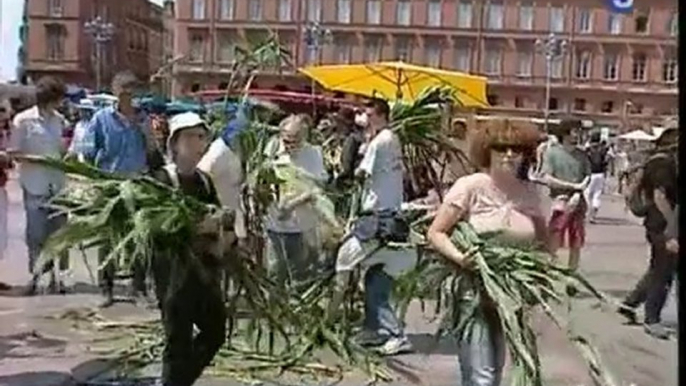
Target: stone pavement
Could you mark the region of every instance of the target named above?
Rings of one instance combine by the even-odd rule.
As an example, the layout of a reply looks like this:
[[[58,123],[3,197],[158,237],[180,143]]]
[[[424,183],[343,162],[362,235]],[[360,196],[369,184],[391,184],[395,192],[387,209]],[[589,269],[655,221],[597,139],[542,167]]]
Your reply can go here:
[[[63,296],[40,296],[28,298],[12,293],[0,295],[0,386],[59,386],[83,384],[107,369],[106,362],[99,360],[96,352],[89,352],[89,342],[95,336],[48,318],[72,308],[95,306],[100,300],[79,254],[72,257],[75,265],[72,281],[79,283],[74,294]],[[613,313],[599,309],[595,301],[582,297],[574,301],[571,319],[576,330],[588,337],[599,349],[605,363],[609,366],[620,386],[677,386],[677,341],[659,341],[646,336],[641,328],[622,325],[622,319]],[[588,228],[588,245],[582,257],[582,270],[595,286],[611,295],[620,298],[634,285],[646,267],[648,250],[639,222],[624,212],[620,200],[607,196],[600,214],[600,223]],[[407,330],[417,349],[416,353],[397,358],[412,368],[416,379],[401,378],[391,384],[395,386],[418,383],[429,386],[459,386],[459,370],[453,344],[445,342],[434,348],[430,336],[436,329],[421,314],[418,305],[413,305],[407,319]],[[569,386],[592,385],[583,362],[561,333],[546,322],[537,321],[546,386]],[[10,240],[6,259],[0,262],[0,281],[18,285],[27,282],[25,247],[22,240],[24,224],[20,193],[15,182],[10,181]],[[107,316],[115,318],[141,317],[150,313],[126,304],[121,304],[108,311]],[[664,314],[666,323],[676,324],[676,307],[672,297]],[[202,379],[200,386],[239,385],[228,380]],[[341,385],[360,386],[365,380],[354,375]]]

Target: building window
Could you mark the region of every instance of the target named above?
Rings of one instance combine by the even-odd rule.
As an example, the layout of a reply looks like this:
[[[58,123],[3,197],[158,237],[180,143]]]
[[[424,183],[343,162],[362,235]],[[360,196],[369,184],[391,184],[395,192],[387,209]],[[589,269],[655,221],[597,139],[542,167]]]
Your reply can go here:
[[[533,58],[532,54],[529,50],[519,51],[518,58],[517,75],[523,77],[531,77]]]
[[[190,37],[189,50],[189,60],[195,62],[199,62],[203,61],[204,57],[204,36],[199,33],[192,33]]]
[[[206,18],[205,10],[205,0],[193,0],[192,5],[192,18],[197,20],[201,20]]]
[[[490,106],[495,106],[499,105],[500,101],[498,96],[494,94],[487,94],[487,101]]]
[[[440,27],[442,24],[442,17],[441,0],[430,0],[427,5],[427,16],[428,14],[427,22],[428,26],[433,27]]]
[[[234,8],[235,10],[234,0],[221,0],[220,3],[220,19],[225,20],[232,20],[234,17]]]
[[[409,38],[398,38],[395,42],[395,59],[401,61],[410,62],[412,58],[412,40]]]
[[[279,14],[279,21],[284,22],[291,22],[292,20],[292,0],[280,0],[279,2],[279,6],[278,10]]]
[[[381,43],[381,39],[377,38],[369,38],[365,40],[364,61],[367,63],[372,63],[379,62],[381,57],[381,51],[382,47]]]
[[[551,78],[556,79],[561,79],[563,76],[563,69],[564,57],[555,57],[551,62]]]
[[[469,45],[461,45],[456,47],[455,54],[455,69],[459,71],[466,72],[471,72],[471,51]]]
[[[366,11],[366,15],[367,23],[377,25],[381,23],[381,4],[379,0],[367,0]]]
[[[308,0],[307,5],[308,17],[308,21],[313,22],[320,22],[322,13],[322,4],[321,0]]]
[[[399,25],[409,26],[411,23],[411,2],[408,0],[399,0],[396,6],[396,23]]]
[[[491,48],[486,50],[485,55],[485,65],[484,72],[488,75],[500,75],[502,67],[502,62],[501,64],[502,57],[502,53],[500,49]]]
[[[235,52],[236,45],[232,35],[228,34],[224,34],[219,37],[218,53],[217,57],[218,61],[226,63],[234,60]]]
[[[469,1],[461,0],[458,6],[458,28],[472,28],[472,24],[473,12],[472,3]]]
[[[533,30],[534,10],[534,6],[530,3],[522,3],[519,9],[519,28],[522,30],[526,30],[528,31]]]
[[[48,3],[48,15],[51,17],[62,17],[63,15],[63,7],[62,0],[49,0]]]
[[[608,24],[608,30],[610,34],[616,35],[621,34],[621,29],[622,31],[621,24],[622,20],[620,14],[616,14],[612,13],[609,15]]]
[[[66,35],[64,27],[60,25],[46,25],[46,46],[47,50],[46,55],[48,60],[58,61],[64,59],[64,47],[65,35]]]
[[[515,96],[514,103],[514,107],[517,108],[523,108],[525,107],[524,98],[523,98],[519,96]]]
[[[668,83],[673,83],[677,82],[678,78],[678,63],[677,58],[671,57],[665,59],[663,63],[663,80]]]
[[[554,111],[559,109],[559,102],[557,98],[551,97],[548,101],[548,109]]]
[[[619,77],[619,59],[618,55],[614,54],[606,54],[604,60],[604,80],[617,80]]]
[[[577,17],[578,19],[578,32],[583,33],[591,33],[592,31],[593,21],[592,14],[591,10],[587,9],[579,9]]]
[[[604,113],[612,113],[614,109],[614,102],[612,101],[604,101],[601,105],[601,112]]]
[[[551,32],[564,32],[564,9],[560,7],[551,7],[549,13],[549,24],[550,22],[549,28]]]
[[[249,0],[249,2],[248,17],[250,21],[261,21],[263,12],[262,9],[262,1],[260,0]]]
[[[589,51],[585,51],[577,53],[576,68],[576,78],[581,79],[589,79],[591,74],[591,55]]]
[[[635,32],[644,34],[648,32],[649,19],[647,15],[640,15],[635,18]]]
[[[671,17],[670,21],[667,27],[668,27],[668,34],[672,36],[677,36],[678,32],[678,14],[674,12]]]
[[[586,100],[582,98],[575,98],[574,101],[573,107],[574,111],[585,111],[586,109]]]
[[[487,11],[487,29],[503,29],[503,20],[504,8],[502,3],[493,1],[488,4]]]
[[[641,53],[634,55],[633,59],[632,68],[632,80],[637,81],[645,81],[647,61],[647,58],[645,54]]]
[[[425,62],[427,66],[435,68],[439,68],[441,65],[441,61],[442,51],[441,46],[439,42],[434,42],[428,44],[425,48]]]
[[[348,39],[342,39],[337,41],[335,46],[336,52],[336,59],[337,63],[344,64],[349,64],[351,55],[351,46]]]
[[[349,24],[351,21],[351,0],[337,0],[337,22],[344,24]]]

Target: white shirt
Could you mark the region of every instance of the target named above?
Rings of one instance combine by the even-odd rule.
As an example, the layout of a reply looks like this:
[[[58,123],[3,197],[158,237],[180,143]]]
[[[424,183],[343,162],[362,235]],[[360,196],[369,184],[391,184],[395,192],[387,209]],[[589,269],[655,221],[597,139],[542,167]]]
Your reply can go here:
[[[227,146],[223,139],[219,138],[213,142],[196,167],[211,176],[220,201],[221,205],[231,210],[235,213],[235,217],[234,230],[238,238],[243,238],[247,237],[241,191],[243,180],[243,175],[240,157],[231,148]]]
[[[279,141],[274,141],[267,148],[267,152],[276,155],[276,162],[282,164],[290,164],[301,169],[312,177],[317,181],[323,183],[329,178],[325,168],[321,149],[305,142],[297,152],[289,154],[284,151],[283,147]],[[274,205],[269,209],[266,224],[266,228],[271,231],[282,233],[302,233],[310,231],[316,228],[317,224],[317,214],[309,203],[297,207],[284,219],[279,219],[278,214],[277,205]],[[292,187],[287,186],[288,184],[281,185],[281,195],[280,199],[282,204],[305,192],[290,191]]]
[[[23,154],[50,157],[60,160],[65,150],[62,136],[66,123],[63,117],[56,112],[46,116],[41,116],[38,107],[35,106],[16,115],[13,121],[13,131],[11,135],[11,149]],[[63,172],[50,168],[25,162],[21,162],[18,167],[21,186],[29,193],[35,195],[46,195],[56,193],[64,187],[65,177]]]
[[[399,210],[403,201],[403,173],[402,150],[400,141],[396,134],[389,129],[384,129],[374,137],[365,150],[364,156],[358,168],[358,172],[364,172],[368,177],[363,186],[361,210],[366,211]]]

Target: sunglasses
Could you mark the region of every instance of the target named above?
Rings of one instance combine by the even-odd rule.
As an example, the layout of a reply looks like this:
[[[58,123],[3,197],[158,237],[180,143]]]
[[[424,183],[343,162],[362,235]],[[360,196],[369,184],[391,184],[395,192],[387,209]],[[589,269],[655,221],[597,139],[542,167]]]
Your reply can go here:
[[[520,145],[504,144],[496,144],[491,146],[491,150],[496,152],[499,153],[505,153],[509,151],[513,153],[519,154],[523,154],[525,151],[525,147]]]

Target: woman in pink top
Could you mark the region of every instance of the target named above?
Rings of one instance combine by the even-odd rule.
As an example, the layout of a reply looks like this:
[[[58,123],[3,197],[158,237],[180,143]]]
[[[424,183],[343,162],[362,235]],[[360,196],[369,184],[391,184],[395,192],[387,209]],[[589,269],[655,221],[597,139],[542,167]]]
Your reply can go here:
[[[487,127],[476,132],[470,143],[470,157],[483,171],[457,179],[445,197],[428,232],[428,238],[433,248],[458,268],[469,266],[469,256],[455,246],[451,240],[453,229],[458,222],[467,221],[481,234],[496,234],[510,242],[522,242],[530,245],[532,241],[539,241],[542,248],[547,248],[548,241],[545,216],[542,212],[536,187],[526,179],[526,173],[521,173],[522,168],[535,161],[536,148],[540,135],[535,127],[499,119]],[[505,341],[496,312],[492,309],[486,309],[488,323],[475,323],[466,337],[458,342],[458,357],[460,362],[463,386],[498,386],[501,381],[505,357]]]

